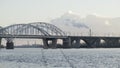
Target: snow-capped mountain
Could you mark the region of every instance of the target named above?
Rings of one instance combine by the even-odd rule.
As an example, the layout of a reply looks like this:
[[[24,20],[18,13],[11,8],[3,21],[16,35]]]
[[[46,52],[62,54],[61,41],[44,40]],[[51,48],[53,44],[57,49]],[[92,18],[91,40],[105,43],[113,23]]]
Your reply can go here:
[[[87,32],[88,35],[88,31],[89,27],[83,22],[82,21],[80,17],[78,15],[74,14],[67,12],[69,13],[66,13],[60,17],[56,19],[51,20],[51,23],[57,26],[58,27],[71,35],[79,35],[84,34],[85,36]]]
[[[119,36],[120,34],[120,30],[119,32],[120,26],[120,17],[112,18],[108,17],[104,17],[95,15],[88,15],[84,18],[82,18],[78,15],[73,13],[68,13],[70,12],[66,13],[60,17],[55,19],[51,20],[51,23],[55,25],[60,28],[66,32],[70,33],[74,35],[74,34],[78,35],[76,34],[81,35],[89,35],[90,33],[89,29],[90,30],[91,29],[93,35],[108,36],[108,35],[111,36]]]

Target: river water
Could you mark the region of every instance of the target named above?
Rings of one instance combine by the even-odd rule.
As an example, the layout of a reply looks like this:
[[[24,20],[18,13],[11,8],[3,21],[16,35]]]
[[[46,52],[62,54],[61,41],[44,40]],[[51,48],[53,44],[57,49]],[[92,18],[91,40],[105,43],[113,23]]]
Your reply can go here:
[[[83,48],[77,49],[51,49],[35,48],[16,48],[13,50],[0,49],[0,68],[120,68],[120,48],[102,48],[81,49]]]

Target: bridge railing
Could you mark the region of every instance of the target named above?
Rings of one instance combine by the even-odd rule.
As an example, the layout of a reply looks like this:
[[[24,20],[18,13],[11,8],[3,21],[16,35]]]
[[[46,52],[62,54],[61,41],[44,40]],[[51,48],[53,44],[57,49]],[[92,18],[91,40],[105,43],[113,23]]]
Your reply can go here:
[[[107,33],[100,33],[102,34],[97,33],[93,33],[90,35],[87,31],[86,33],[76,32],[65,32],[65,35],[68,36],[96,36],[109,37],[120,37],[120,34]]]

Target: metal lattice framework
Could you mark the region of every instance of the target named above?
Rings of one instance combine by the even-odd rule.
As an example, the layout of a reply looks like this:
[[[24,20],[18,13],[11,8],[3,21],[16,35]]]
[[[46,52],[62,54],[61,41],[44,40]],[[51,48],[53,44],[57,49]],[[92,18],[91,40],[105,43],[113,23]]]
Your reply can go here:
[[[46,23],[42,22],[34,22],[36,23],[22,24],[15,24],[8,26],[4,28],[0,27],[0,34],[4,34],[17,35],[38,35],[51,36],[64,36],[65,34],[62,30],[51,24]]]

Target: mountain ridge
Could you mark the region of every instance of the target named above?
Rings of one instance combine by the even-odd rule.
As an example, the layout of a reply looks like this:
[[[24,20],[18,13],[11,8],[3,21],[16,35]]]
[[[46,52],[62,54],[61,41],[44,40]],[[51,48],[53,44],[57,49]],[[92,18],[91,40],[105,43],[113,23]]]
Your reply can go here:
[[[79,17],[81,16],[76,14],[70,13],[66,13],[64,14],[58,18],[51,20],[50,22],[55,25],[61,28],[62,30],[73,33],[77,32],[78,33],[86,33],[88,34],[90,29],[91,29],[93,34],[100,35],[104,35],[106,34],[107,36],[108,32],[110,34],[115,34],[113,35],[117,34],[116,35],[120,33],[120,31],[118,29],[120,25],[120,17],[111,18],[109,17],[104,17],[93,15],[87,15],[87,16],[83,18]]]

